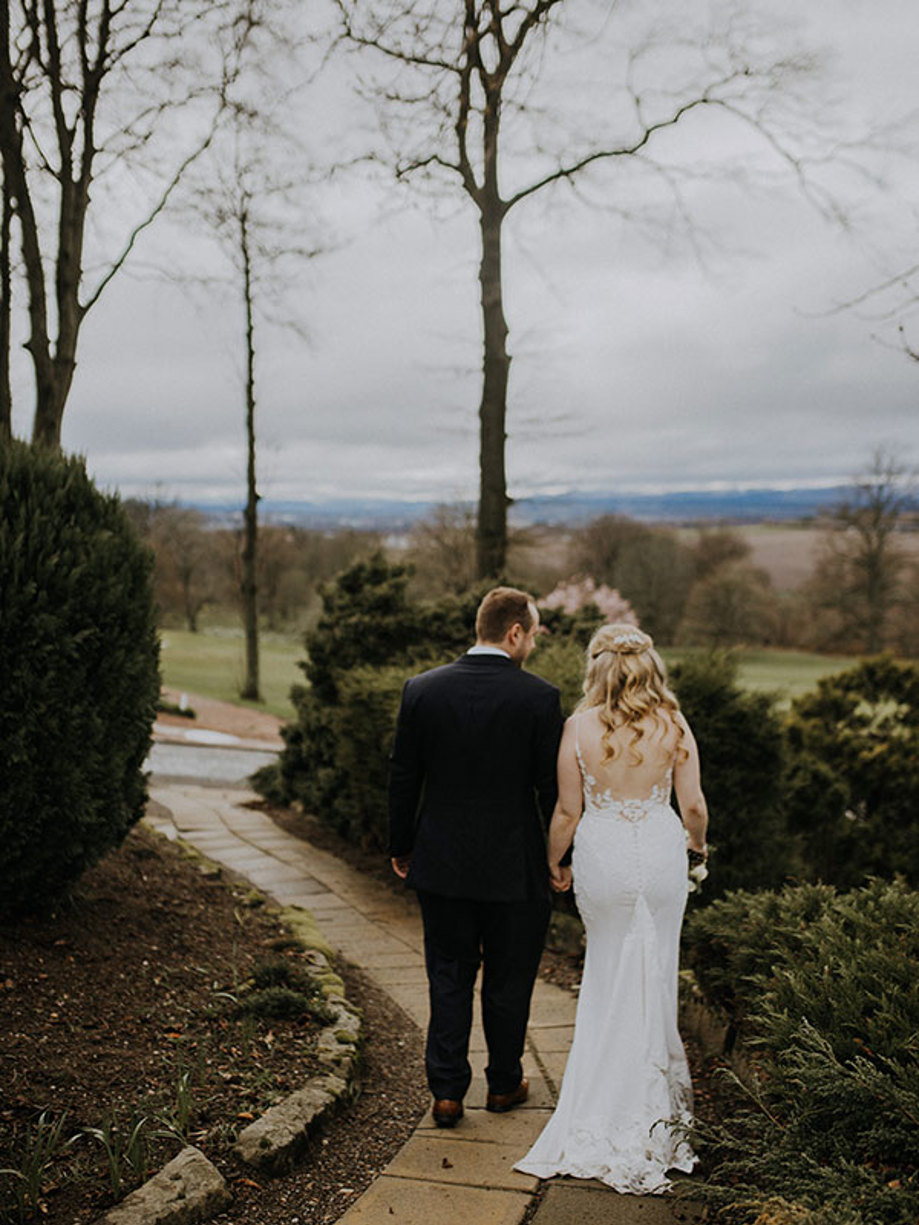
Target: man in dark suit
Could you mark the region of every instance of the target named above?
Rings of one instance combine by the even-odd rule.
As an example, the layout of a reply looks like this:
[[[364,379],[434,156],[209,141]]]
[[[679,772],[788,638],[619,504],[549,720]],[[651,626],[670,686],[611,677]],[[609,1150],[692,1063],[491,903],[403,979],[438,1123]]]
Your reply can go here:
[[[463,1099],[471,1079],[468,1051],[475,977],[482,961],[482,1016],[489,1057],[487,1109],[500,1113],[526,1100],[528,1088],[521,1062],[531,997],[550,914],[545,830],[556,800],[556,762],[562,722],[558,689],[521,667],[534,646],[540,618],[532,597],[513,588],[499,587],[486,594],[476,616],[476,645],[455,662],[411,678],[404,687],[391,761],[390,786],[390,853],[395,872],[417,890],[423,918],[430,1005],[425,1068],[434,1099],[433,1116],[438,1126],[453,1126],[463,1115]]]

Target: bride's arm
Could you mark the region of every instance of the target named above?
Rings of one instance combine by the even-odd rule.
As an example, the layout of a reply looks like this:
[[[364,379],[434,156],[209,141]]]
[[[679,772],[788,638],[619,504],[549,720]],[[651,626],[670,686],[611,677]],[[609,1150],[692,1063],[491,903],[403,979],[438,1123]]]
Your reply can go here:
[[[697,744],[688,723],[680,712],[677,716],[684,733],[680,741],[680,749],[686,753],[679,753],[673,775],[674,787],[677,797],[683,822],[689,836],[688,845],[691,850],[702,853],[706,851],[706,834],[708,822],[707,806],[701,786],[700,762]]]
[[[574,719],[569,717],[565,725],[560,745],[557,768],[558,782],[558,798],[550,823],[548,843],[548,860],[552,888],[558,891],[566,891],[571,885],[571,867],[561,867],[560,862],[571,843],[582,812],[582,787],[575,747]]]

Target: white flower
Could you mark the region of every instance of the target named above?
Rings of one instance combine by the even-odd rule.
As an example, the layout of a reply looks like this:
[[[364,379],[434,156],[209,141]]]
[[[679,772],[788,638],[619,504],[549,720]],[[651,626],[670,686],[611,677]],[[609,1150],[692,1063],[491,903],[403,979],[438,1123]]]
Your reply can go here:
[[[688,873],[689,879],[689,891],[694,892],[699,891],[702,883],[709,875],[708,869],[706,864],[702,862],[693,867]]]

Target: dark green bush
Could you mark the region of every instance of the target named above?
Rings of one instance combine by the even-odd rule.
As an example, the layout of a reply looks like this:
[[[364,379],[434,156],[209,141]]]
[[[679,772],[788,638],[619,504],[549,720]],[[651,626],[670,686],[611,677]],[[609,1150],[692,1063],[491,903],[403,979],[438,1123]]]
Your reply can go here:
[[[788,790],[789,817],[801,840],[810,873],[842,888],[861,883],[870,875],[890,877],[900,873],[912,886],[919,886],[919,665],[878,657],[818,683],[816,691],[802,696],[793,705],[788,731],[793,763]]]
[[[142,768],[148,750],[159,690],[158,655],[150,581],[151,559],[134,534],[116,498],[102,495],[92,484],[81,461],[35,451],[18,442],[0,445],[0,766],[0,912],[9,915],[55,896],[122,839],[142,813],[147,793]]]
[[[876,881],[843,895],[826,886],[800,886],[775,894],[735,894],[690,917],[685,931],[689,956],[704,994],[734,1017],[759,1069],[758,1078],[719,1126],[702,1132],[706,1159],[713,1165],[714,1198],[733,1205],[731,1220],[755,1221],[762,1200],[774,1195],[808,1208],[835,1207],[861,1222],[900,1225],[915,1221],[919,1205],[919,983],[915,971],[919,950],[919,895],[902,884]]]
[[[351,841],[380,848],[386,844],[388,762],[404,680],[425,668],[457,658],[474,639],[475,613],[485,588],[427,603],[414,602],[408,593],[409,572],[377,554],[353,565],[321,590],[323,612],[315,630],[306,636],[307,661],[301,665],[309,683],[291,691],[297,719],[284,730],[285,747],[277,764],[257,772],[251,780],[260,793],[277,804],[296,801]]]
[[[681,706],[697,740],[701,757],[703,786],[710,812],[710,843],[714,849],[708,878],[701,897],[704,901],[736,888],[769,888],[780,884],[796,865],[783,808],[782,786],[785,757],[782,725],[770,697],[743,691],[736,682],[736,666],[728,655],[691,655],[672,668],[672,680]]]

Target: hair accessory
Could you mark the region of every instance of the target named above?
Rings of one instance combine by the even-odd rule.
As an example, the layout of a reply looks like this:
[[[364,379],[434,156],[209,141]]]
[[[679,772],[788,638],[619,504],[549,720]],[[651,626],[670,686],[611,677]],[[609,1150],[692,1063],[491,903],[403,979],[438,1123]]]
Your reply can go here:
[[[628,646],[640,648],[646,646],[646,640],[645,636],[637,632],[626,632],[615,635],[612,640],[613,647]]]

